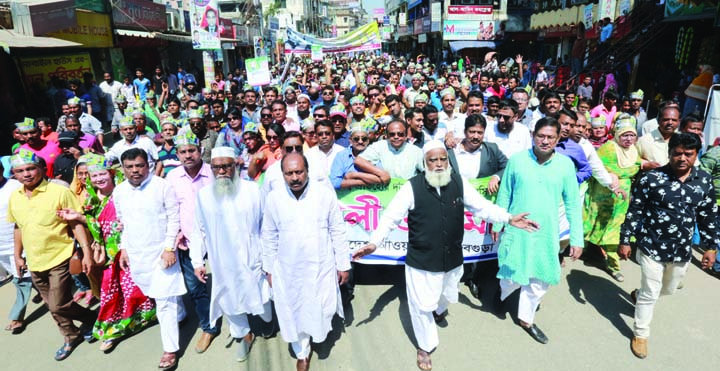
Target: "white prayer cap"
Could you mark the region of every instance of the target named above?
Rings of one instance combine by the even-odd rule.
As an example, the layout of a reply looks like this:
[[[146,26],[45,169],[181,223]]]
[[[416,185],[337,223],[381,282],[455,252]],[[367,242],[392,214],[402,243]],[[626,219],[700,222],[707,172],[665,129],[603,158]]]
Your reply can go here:
[[[211,154],[211,159],[220,158],[235,158],[235,150],[230,147],[226,147],[222,146],[224,147],[217,147],[212,149]]]
[[[422,147],[423,153],[424,155],[433,150],[437,149],[441,149],[446,150],[446,148],[443,142],[439,140],[430,140],[424,144],[423,149]]]

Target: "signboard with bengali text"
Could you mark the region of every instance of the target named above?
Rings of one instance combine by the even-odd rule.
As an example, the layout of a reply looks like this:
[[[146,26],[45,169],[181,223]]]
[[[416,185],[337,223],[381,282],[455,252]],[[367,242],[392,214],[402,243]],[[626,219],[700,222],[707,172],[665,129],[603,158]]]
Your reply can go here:
[[[496,22],[492,21],[472,21],[450,20],[445,20],[443,26],[443,40],[495,40],[497,31]]]
[[[459,15],[491,15],[493,12],[493,6],[484,6],[462,5],[449,5],[448,8],[448,14]]]
[[[88,53],[78,53],[74,54],[29,58],[20,58],[19,65],[22,71],[23,78],[26,86],[31,86],[35,84],[41,84],[41,86],[46,86],[46,84],[53,76],[57,76],[60,80],[67,80],[75,78],[82,79],[83,73],[90,72],[94,75],[90,56]]]
[[[377,185],[338,191],[338,198],[347,226],[347,234],[351,252],[361,248],[367,244],[371,234],[377,227],[382,214],[405,181],[401,179],[392,179],[388,185]],[[497,244],[493,243],[491,235],[492,226],[484,221],[474,218],[470,212],[466,211],[464,227],[465,232],[462,244],[463,253],[466,263],[493,259],[497,259]],[[407,217],[395,230],[391,231],[382,245],[372,254],[363,258],[358,262],[366,264],[380,264],[393,265],[404,264],[408,242],[408,234]],[[494,200],[491,196],[487,194],[487,185],[489,178],[475,179],[470,181],[487,199]]]
[[[167,26],[166,6],[147,1],[135,0],[119,0],[113,2],[113,9],[112,14],[114,23],[116,27],[145,30],[148,31],[167,31]]]

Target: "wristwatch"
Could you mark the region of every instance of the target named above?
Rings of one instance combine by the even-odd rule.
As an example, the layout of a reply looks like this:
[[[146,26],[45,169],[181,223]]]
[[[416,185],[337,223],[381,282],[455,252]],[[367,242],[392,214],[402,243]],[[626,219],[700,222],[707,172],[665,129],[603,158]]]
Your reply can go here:
[[[164,250],[164,251],[169,252],[174,252],[177,250],[173,247],[166,247]]]

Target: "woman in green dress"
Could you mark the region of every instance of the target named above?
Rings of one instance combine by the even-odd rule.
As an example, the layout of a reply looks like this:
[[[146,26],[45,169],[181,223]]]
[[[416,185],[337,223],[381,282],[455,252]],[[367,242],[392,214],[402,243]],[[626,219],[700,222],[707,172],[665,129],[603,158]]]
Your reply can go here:
[[[611,190],[598,183],[595,179],[591,178],[584,208],[584,227],[585,241],[598,246],[606,257],[608,273],[619,282],[623,281],[624,277],[620,270],[619,258],[617,252],[619,241],[620,227],[624,220],[629,204],[629,198],[617,195]],[[634,118],[628,115],[621,115],[616,122],[614,139],[603,144],[596,152],[608,171],[619,178],[619,187],[625,194],[629,194],[633,179],[640,169],[641,159],[635,145],[637,138]]]

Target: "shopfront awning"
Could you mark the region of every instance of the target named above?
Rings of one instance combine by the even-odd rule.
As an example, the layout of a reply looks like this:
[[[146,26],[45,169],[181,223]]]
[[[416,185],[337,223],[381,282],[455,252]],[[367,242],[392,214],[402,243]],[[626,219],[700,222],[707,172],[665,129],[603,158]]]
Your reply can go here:
[[[0,45],[6,45],[10,48],[45,48],[68,47],[74,47],[83,46],[80,44],[75,42],[49,37],[28,36],[20,34],[7,30],[0,30]]]
[[[450,41],[449,44],[450,47],[453,52],[456,52],[462,49],[471,48],[486,48],[495,49],[498,44],[494,41]]]
[[[534,14],[531,16],[530,29],[533,30],[537,30],[548,27],[567,25],[574,25],[584,20],[584,5],[568,8]]]
[[[119,29],[115,29],[115,33],[120,36],[136,37],[143,38],[153,38],[157,37],[155,32],[151,32],[135,30]]]

